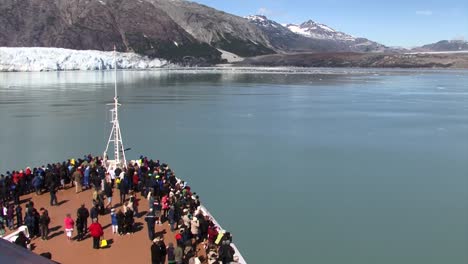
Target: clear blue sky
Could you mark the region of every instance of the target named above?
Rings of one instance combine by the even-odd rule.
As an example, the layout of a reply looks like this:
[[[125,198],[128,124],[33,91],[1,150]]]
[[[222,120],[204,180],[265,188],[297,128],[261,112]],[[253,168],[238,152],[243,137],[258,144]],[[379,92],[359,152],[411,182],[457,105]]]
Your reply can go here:
[[[432,43],[445,39],[458,39],[463,38],[468,41],[468,0],[440,0],[436,1],[426,0],[339,0],[202,0],[194,0],[197,2],[226,12],[241,16],[261,13],[280,23],[300,23],[309,19],[325,24],[340,31],[356,36],[365,37],[389,46],[400,46],[409,47]]]

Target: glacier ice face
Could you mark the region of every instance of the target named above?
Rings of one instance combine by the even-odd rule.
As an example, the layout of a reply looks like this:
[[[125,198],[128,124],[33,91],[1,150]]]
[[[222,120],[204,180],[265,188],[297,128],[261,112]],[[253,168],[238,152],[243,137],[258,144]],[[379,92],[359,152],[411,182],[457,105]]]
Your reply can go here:
[[[82,50],[75,50],[59,48],[25,47],[0,47],[0,71],[51,71],[74,70],[105,70],[114,68],[114,53],[110,51]],[[138,69],[159,68],[170,65],[168,61],[161,59],[152,59],[133,53],[128,53],[116,52],[117,68],[124,69]]]

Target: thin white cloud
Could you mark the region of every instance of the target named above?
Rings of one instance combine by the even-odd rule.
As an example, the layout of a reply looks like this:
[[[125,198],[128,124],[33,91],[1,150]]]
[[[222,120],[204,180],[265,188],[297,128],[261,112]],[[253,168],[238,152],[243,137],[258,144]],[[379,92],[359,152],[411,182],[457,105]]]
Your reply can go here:
[[[416,13],[417,15],[430,16],[433,14],[433,11],[429,10],[420,10],[416,11]]]
[[[458,35],[453,38],[452,39],[452,40],[459,41],[465,41],[466,38],[462,35]]]
[[[261,7],[257,10],[257,14],[263,15],[268,16],[266,15],[271,15],[272,13],[273,12],[269,9],[264,7]]]

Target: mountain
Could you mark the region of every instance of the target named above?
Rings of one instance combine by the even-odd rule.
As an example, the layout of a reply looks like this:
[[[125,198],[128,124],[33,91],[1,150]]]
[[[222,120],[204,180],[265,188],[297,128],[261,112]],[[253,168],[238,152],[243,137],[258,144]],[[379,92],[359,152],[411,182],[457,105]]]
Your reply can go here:
[[[370,52],[380,52],[391,51],[391,49],[383,45],[365,38],[351,36],[351,35],[338,31],[326,25],[318,23],[312,20],[309,20],[299,25],[295,24],[287,24],[286,27],[291,31],[295,33],[312,39],[321,40],[329,40],[334,41],[341,44],[340,47],[342,47],[342,51]],[[343,49],[347,46],[348,50]]]
[[[267,17],[258,15],[253,15],[245,17],[250,23],[258,27],[263,33],[270,44],[276,51],[281,52],[299,52],[306,51],[323,52],[328,51],[331,49],[338,49],[333,42],[327,41],[315,41],[295,33],[291,31],[282,25],[272,20],[269,20]]]
[[[463,40],[443,40],[436,43],[429,44],[416,48],[413,49],[413,51],[422,51],[432,52],[453,51],[468,51],[468,42]]]
[[[269,19],[265,16],[261,15],[250,15],[245,18],[254,24],[263,31],[270,43],[277,51],[294,52],[371,52],[375,52],[394,51],[383,45],[364,38],[355,37],[335,30],[323,24],[320,24],[310,20],[299,25],[291,24],[283,25]]]
[[[164,58],[178,62],[191,61],[198,64],[205,62],[219,62],[221,53],[206,43],[199,41],[186,31],[161,9],[146,1],[112,0],[20,0],[1,0],[0,7],[0,46],[11,47],[53,47],[83,50],[96,50],[107,51],[112,50],[115,44],[118,51],[132,51],[146,56]]]
[[[287,24],[286,26],[289,30],[293,32],[310,38],[321,39],[327,39],[347,41],[354,41],[357,39],[350,35],[335,30],[323,24],[318,23],[311,20],[309,20],[299,25],[293,24]]]
[[[50,47],[83,50],[111,51],[115,44],[117,51],[132,52],[152,58],[160,58],[179,63],[203,65],[221,62],[221,54],[230,54],[234,57],[249,57],[280,53],[311,52],[376,52],[392,50],[371,40],[351,36],[310,20],[299,25],[282,25],[263,16],[250,16],[245,18],[226,13],[198,3],[181,0],[10,0],[2,0],[0,6],[0,46],[9,47]]]
[[[271,44],[263,31],[243,18],[214,9],[197,3],[181,0],[146,0],[162,10],[167,14],[179,25],[186,31],[199,41],[210,44],[211,46],[245,57],[276,53],[275,48]]]
[[[308,38],[294,32],[293,32],[284,26],[272,20],[269,20],[266,16],[260,15],[252,15],[245,17],[250,23],[258,27],[266,37],[273,48],[279,52],[323,52],[343,50],[343,49],[347,50],[347,47],[340,47],[339,43],[330,40],[314,39]]]

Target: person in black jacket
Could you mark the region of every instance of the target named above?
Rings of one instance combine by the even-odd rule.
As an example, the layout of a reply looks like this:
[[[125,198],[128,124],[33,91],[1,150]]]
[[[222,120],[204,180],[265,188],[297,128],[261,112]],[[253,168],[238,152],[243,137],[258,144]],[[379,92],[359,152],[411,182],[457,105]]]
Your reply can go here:
[[[80,218],[82,222],[83,226],[82,227],[82,231],[83,235],[87,233],[87,219],[89,218],[90,214],[90,213],[88,210],[85,206],[85,204],[82,204],[80,208],[77,210],[77,214],[78,218]],[[79,229],[78,232],[79,234]]]
[[[120,210],[119,209],[116,215],[117,219],[118,231],[119,235],[121,235],[125,234],[125,217],[124,213]]]
[[[86,229],[86,225],[84,225],[84,221],[82,217],[81,217],[79,213],[77,213],[77,218],[75,222],[75,223],[77,230],[78,234],[77,237],[77,241],[80,241],[84,239],[84,235],[87,228]]]
[[[234,253],[235,253],[234,249],[230,245],[230,241],[226,239],[222,241],[222,245],[219,247],[218,254],[222,264],[227,264],[233,261],[234,259]]]
[[[58,205],[57,197],[56,195],[57,189],[55,181],[51,181],[49,186],[50,198],[50,204],[51,206]]]
[[[25,216],[24,221],[25,224],[28,228],[28,232],[29,230],[30,237],[34,237],[36,235],[35,230],[35,218],[32,212],[33,211],[28,211]]]
[[[48,239],[49,227],[50,222],[50,218],[46,209],[42,208],[40,210],[42,214],[41,215],[39,219],[39,223],[40,233],[42,240],[46,240]]]
[[[95,205],[91,208],[90,213],[91,220],[92,219],[98,219],[99,211],[98,204],[95,200],[93,203]]]
[[[20,200],[21,188],[19,183],[17,184],[12,183],[11,188],[12,195],[14,198],[14,202],[17,206],[18,205],[20,204]]]
[[[40,229],[40,224],[39,219],[40,221],[40,215],[38,211],[33,207],[32,208],[32,212],[34,219],[34,232],[35,236],[39,237],[41,236]],[[30,237],[33,238],[33,236]]]
[[[151,246],[151,254],[152,264],[164,264],[165,262],[167,252],[166,250],[166,246],[162,238],[161,238],[158,237],[153,240],[153,244]]]
[[[133,209],[127,208],[125,213],[124,216],[124,223],[125,233],[129,234],[132,233],[133,233],[134,215]]]
[[[118,188],[120,192],[120,204],[123,205],[126,199],[126,195],[128,194],[128,190],[129,190],[126,176],[123,177],[125,178],[121,180],[118,185]]]
[[[18,236],[14,243],[22,247],[27,248],[27,246],[30,242],[30,238],[29,240],[25,235],[23,231],[19,232]]]
[[[17,227],[18,228],[23,225],[23,221],[21,220],[23,220],[22,209],[21,205],[17,205],[15,211],[16,211]]]
[[[112,195],[113,197],[112,183],[110,182],[105,182],[104,185],[104,193],[107,199],[107,203],[105,207],[106,209],[108,208],[112,208]]]
[[[155,216],[152,208],[150,208],[149,211],[145,217],[145,221],[147,222],[148,232],[149,240],[153,240],[154,238],[155,228],[155,224],[156,220],[157,220]]]

